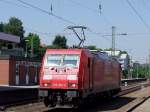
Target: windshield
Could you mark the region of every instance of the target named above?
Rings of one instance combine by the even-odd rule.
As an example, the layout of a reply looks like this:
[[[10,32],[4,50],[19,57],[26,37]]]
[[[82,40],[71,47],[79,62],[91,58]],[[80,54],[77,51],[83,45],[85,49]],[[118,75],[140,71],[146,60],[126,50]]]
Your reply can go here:
[[[77,67],[79,60],[79,55],[75,54],[48,54],[46,60],[46,66],[60,66],[73,67]]]

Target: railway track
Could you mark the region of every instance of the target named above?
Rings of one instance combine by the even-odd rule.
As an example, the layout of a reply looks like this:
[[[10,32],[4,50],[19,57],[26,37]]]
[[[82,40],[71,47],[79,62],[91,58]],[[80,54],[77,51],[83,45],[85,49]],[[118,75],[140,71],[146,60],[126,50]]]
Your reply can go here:
[[[121,108],[120,111],[121,112],[121,111],[126,112],[131,112],[141,105],[143,103],[148,99],[150,98],[150,87],[146,86],[148,87],[142,87],[141,90],[136,93],[135,91],[133,95],[133,93],[130,94],[130,97],[135,98],[135,99],[126,105]]]
[[[142,83],[137,86],[136,85],[132,85],[131,87],[126,88],[122,88],[122,91],[117,95],[115,96],[118,97],[128,97],[133,98],[133,101],[130,102],[124,106],[123,106],[119,109],[117,111],[118,112],[131,112],[147,100],[150,96],[150,89],[149,85],[150,87],[150,82],[146,83],[143,83],[142,85]],[[145,94],[136,95],[138,90],[141,90],[139,91],[145,93]],[[148,92],[146,92],[146,94],[144,90],[148,87],[149,88]],[[115,111],[111,111],[113,112],[116,112],[116,109]]]
[[[129,112],[131,111],[138,106],[148,98],[150,96],[146,96],[142,97],[135,99],[137,98],[134,98],[135,93],[138,93],[134,91],[141,90],[148,87],[150,84],[150,83],[144,83],[137,85],[133,85],[127,88],[128,87],[122,88],[122,93],[121,91],[118,95],[114,96],[116,97],[110,100],[112,101],[101,100],[101,102],[95,102],[97,103],[96,107],[93,107],[90,103],[90,106],[87,106],[90,107],[91,106],[91,109],[86,110],[87,107],[83,108],[85,107],[83,107],[82,111],[89,112],[99,112],[94,109],[98,107],[99,107],[104,110],[106,109],[104,108],[108,108],[109,104],[106,103],[111,102],[117,103],[119,101],[126,102],[123,100],[133,100],[131,101],[127,104],[125,104],[127,105],[120,108],[121,110],[122,108],[122,110],[116,112],[121,112],[123,111],[124,112]],[[68,112],[77,111],[73,109],[70,109],[56,108],[50,109],[45,107],[43,103],[40,101],[35,102],[31,101],[33,103],[25,102],[21,104],[8,105],[6,111],[11,112],[9,111],[18,112],[32,112],[30,111],[35,112],[60,112],[64,111]],[[134,97],[130,99],[130,93],[132,97],[133,96]],[[111,112],[113,112],[112,109]],[[117,111],[115,111],[113,111],[115,112]]]
[[[141,101],[140,101],[128,110],[127,112],[129,112],[133,111],[142,104],[150,98],[150,96],[146,96],[148,97],[143,97],[145,98],[141,99]]]
[[[14,108],[18,107],[16,108],[20,107],[19,111],[22,107],[26,106],[24,107],[35,106],[35,109],[38,105],[42,105],[42,102],[40,98],[38,100],[37,97],[34,98],[30,99],[32,98],[23,98],[20,100],[16,101],[16,98],[15,101],[10,102],[6,105],[4,105],[0,106],[0,110],[2,110],[2,111],[6,109],[7,108],[13,107],[14,110],[17,110]],[[117,95],[115,96],[117,97],[128,93],[139,89],[141,88],[141,84],[135,83],[136,84],[131,84],[126,87],[124,86],[122,86],[122,92],[121,92]],[[43,106],[43,111],[45,108],[45,106]]]

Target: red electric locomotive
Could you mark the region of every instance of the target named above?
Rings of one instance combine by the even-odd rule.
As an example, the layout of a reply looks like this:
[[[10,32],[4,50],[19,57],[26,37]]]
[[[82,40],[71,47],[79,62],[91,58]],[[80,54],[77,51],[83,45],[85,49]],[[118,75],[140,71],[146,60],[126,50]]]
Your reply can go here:
[[[118,93],[120,90],[120,86],[121,68],[119,63],[115,60],[109,57],[105,54],[100,52],[92,52],[86,49],[48,49],[45,54],[42,65],[41,69],[40,84],[40,96],[44,98],[44,103],[46,106],[50,106],[52,107],[58,105],[67,105],[67,104],[71,105],[76,106],[83,102],[83,101],[91,98],[91,96],[109,95],[113,95]]]

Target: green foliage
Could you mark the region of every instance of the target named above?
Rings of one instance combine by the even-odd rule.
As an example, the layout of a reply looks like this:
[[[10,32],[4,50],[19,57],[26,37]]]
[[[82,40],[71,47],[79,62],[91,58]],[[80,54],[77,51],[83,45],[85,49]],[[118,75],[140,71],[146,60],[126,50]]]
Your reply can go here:
[[[94,45],[88,45],[90,46],[86,46],[84,47],[91,50],[95,50],[102,51],[102,49],[100,48],[98,48]]]
[[[38,55],[39,53],[40,39],[38,35],[37,34],[29,33],[27,37],[25,39],[27,44],[28,52],[31,52],[31,46],[33,43],[33,51],[34,55]]]
[[[0,32],[2,32],[14,35],[21,37],[20,38],[21,43],[20,44],[21,47],[25,48],[25,43],[23,39],[24,37],[24,29],[22,23],[22,21],[15,17],[12,17],[10,18],[8,23],[2,23],[1,21],[0,26]]]
[[[92,45],[86,47],[89,49],[92,50],[97,50],[96,46]]]
[[[1,21],[0,26],[0,32],[3,32],[4,26],[4,25]],[[3,45],[3,42],[1,40],[0,43],[0,49]]]
[[[128,78],[128,70],[123,70],[122,72],[123,74],[123,78]]]
[[[121,51],[120,54],[128,54],[127,51]]]
[[[42,45],[39,49],[39,56],[42,57],[43,57],[46,51],[47,47],[42,47]]]
[[[8,20],[10,21],[6,24],[5,24],[4,28],[4,32],[7,33],[15,35],[20,37],[21,39],[22,40],[24,36],[24,30],[22,25],[22,21],[15,17],[12,17]]]
[[[67,48],[67,40],[65,36],[63,36],[57,35],[52,43],[51,49],[52,48],[56,49]]]
[[[141,65],[136,63],[136,65],[135,63],[133,67],[132,76],[134,78],[138,78],[136,77],[140,78],[144,78],[148,72],[148,65]]]
[[[4,25],[1,21],[0,26],[0,32],[3,32],[4,30]]]

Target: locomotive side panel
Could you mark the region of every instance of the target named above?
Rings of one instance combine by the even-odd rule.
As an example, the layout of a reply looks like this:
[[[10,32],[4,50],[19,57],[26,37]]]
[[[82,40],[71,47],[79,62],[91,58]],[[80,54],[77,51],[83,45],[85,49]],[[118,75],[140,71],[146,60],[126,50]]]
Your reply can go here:
[[[88,89],[87,84],[88,86],[88,79],[87,75],[88,77],[87,66],[87,55],[86,57],[85,53],[82,52],[80,56],[80,60],[79,71],[78,77],[79,83],[79,89],[82,90]]]
[[[87,91],[88,91],[89,87],[89,74],[90,76],[89,71],[88,60],[88,56],[86,52],[83,52],[83,56],[82,54],[83,57],[82,58],[84,67],[83,72],[83,76],[84,74],[83,78],[84,90]]]
[[[95,59],[94,62],[93,66],[93,70],[94,84],[94,90],[95,92],[99,92],[103,90],[102,89],[104,84],[104,65],[103,61]]]
[[[116,89],[117,87],[120,88],[120,83],[121,79],[120,78],[121,74],[119,73],[121,73],[120,64],[116,62],[115,61],[112,65],[113,70],[112,73],[114,77],[113,78],[113,84],[115,85]]]
[[[105,81],[106,87],[104,87],[108,90],[115,88],[113,83],[114,81],[114,77],[112,65],[113,63],[109,61],[107,61],[105,65]]]
[[[93,68],[94,85],[94,92],[97,92],[95,93],[99,92],[110,91],[110,90],[119,89],[120,87],[120,67],[118,63],[118,62],[110,60],[104,60],[95,58]]]
[[[81,89],[86,93],[88,93],[89,90],[93,88],[93,77],[92,79],[93,75],[92,77],[93,73],[93,62],[92,64],[93,60],[92,62],[93,59],[90,53],[86,51],[83,51],[81,54],[80,60],[79,75],[79,82],[80,80],[79,85],[82,85],[82,88]]]

